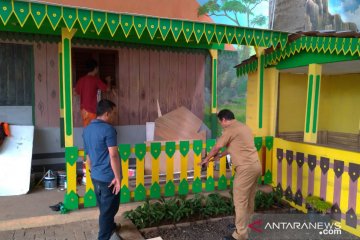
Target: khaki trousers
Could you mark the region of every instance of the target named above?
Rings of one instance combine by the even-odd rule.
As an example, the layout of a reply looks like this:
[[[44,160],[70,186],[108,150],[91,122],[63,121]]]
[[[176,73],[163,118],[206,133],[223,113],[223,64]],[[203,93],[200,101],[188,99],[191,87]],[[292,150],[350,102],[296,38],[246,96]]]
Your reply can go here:
[[[235,170],[236,172],[234,177],[233,188],[233,197],[235,209],[235,221],[236,229],[232,235],[235,239],[240,240],[244,240],[248,238],[248,225],[251,219],[251,216],[254,212],[254,203],[256,191],[257,181],[261,174],[261,166],[259,162],[249,165],[237,166]]]

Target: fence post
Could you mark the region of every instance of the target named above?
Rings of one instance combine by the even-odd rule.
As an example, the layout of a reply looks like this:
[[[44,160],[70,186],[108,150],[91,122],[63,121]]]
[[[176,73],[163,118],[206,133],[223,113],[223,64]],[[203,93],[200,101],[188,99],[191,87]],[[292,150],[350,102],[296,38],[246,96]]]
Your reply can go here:
[[[146,199],[146,190],[144,182],[144,159],[146,152],[146,145],[144,144],[137,144],[135,145],[136,165],[136,182],[135,197],[135,201],[142,201]]]
[[[271,172],[272,165],[272,161],[273,143],[273,136],[267,136],[265,137],[266,155],[266,163],[264,179],[264,184],[270,184],[273,182],[272,177],[272,170]]]
[[[194,140],[193,142],[194,160],[194,180],[192,186],[192,192],[195,193],[200,193],[202,190],[201,171],[201,166],[197,165],[201,162],[201,154],[203,145],[202,144],[202,140]]]
[[[214,175],[214,167],[213,169],[214,162],[213,161],[209,162],[207,170],[206,190],[207,191],[213,191],[215,190]],[[210,139],[206,141],[206,149],[207,153],[209,153],[215,144],[215,139]]]
[[[96,205],[96,196],[94,191],[94,187],[92,182],[90,172],[90,168],[88,164],[84,164],[86,165],[86,191],[84,197],[84,207],[95,207]],[[84,160],[86,160],[86,153],[84,150]]]
[[[122,176],[123,178],[121,182],[121,192],[120,201],[121,203],[125,203],[130,202],[131,198],[129,187],[128,167],[129,165],[129,157],[131,153],[131,145],[129,144],[118,144],[118,149],[120,156],[122,163],[121,161]]]
[[[166,178],[165,193],[165,197],[170,197],[175,195],[175,185],[173,180],[174,178],[173,174],[174,170],[174,154],[176,149],[176,145],[175,142],[167,142],[165,143],[166,161]]]
[[[67,189],[66,194],[64,198],[64,204],[66,208],[67,209],[71,210],[76,209],[78,209],[79,205],[79,199],[77,194],[76,183],[77,185],[76,166],[76,162],[78,158],[78,148],[76,147],[66,147],[65,150],[66,167],[67,181]]]
[[[161,143],[157,142],[153,142],[155,143],[151,143],[150,147],[150,151],[152,156],[152,185],[150,191],[150,197],[153,199],[159,199],[161,195],[159,181],[159,157],[161,153]]]
[[[180,148],[181,158],[180,160],[181,164],[180,181],[178,194],[181,195],[187,195],[189,190],[189,185],[187,179],[187,165],[189,149],[189,141],[180,141]]]

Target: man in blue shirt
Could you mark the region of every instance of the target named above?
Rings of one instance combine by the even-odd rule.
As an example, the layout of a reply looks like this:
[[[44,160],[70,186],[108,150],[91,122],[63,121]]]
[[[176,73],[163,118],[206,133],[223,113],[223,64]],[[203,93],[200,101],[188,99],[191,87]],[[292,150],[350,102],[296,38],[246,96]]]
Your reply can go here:
[[[116,113],[115,104],[108,100],[102,100],[98,103],[96,113],[97,117],[85,128],[83,134],[84,146],[86,154],[86,161],[90,168],[92,181],[94,186],[97,201],[100,212],[99,219],[99,227],[98,240],[109,240],[113,233],[115,233],[116,227],[114,220],[115,215],[118,212],[120,200],[119,196],[121,180],[121,168],[117,144],[117,133],[115,129],[112,125]]]

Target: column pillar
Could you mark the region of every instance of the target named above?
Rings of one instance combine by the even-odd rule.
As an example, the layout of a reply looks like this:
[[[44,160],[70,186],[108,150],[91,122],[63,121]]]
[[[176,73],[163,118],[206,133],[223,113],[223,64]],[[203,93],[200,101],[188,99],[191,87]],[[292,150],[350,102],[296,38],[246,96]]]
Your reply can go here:
[[[305,115],[304,142],[313,143],[317,143],[317,138],[319,111],[320,89],[321,83],[322,65],[316,64],[310,64],[309,67],[308,78],[307,99]]]
[[[265,65],[264,52],[264,48],[256,48],[256,54],[258,58],[257,85],[257,93],[258,97],[257,106],[257,126],[258,132],[261,132],[264,126],[264,120],[263,122],[264,114],[264,74],[265,70],[264,63]]]
[[[266,135],[275,137],[276,133],[277,118],[278,104],[278,90],[279,76],[279,72],[274,66],[273,68],[269,68],[265,70],[266,80],[266,85],[265,89],[268,88],[267,91],[269,95],[265,103],[265,107],[268,111],[268,116],[269,120],[268,122],[269,126]]]
[[[210,49],[210,53],[212,60],[212,65],[211,84],[212,91],[211,98],[211,125],[212,137],[214,140],[217,136],[217,130],[218,126],[217,119],[217,75],[218,55],[218,50]]]
[[[60,83],[60,90],[62,90],[62,98],[63,108],[61,108],[61,101],[60,104],[60,108],[63,113],[64,121],[64,132],[65,154],[66,165],[67,181],[67,190],[66,194],[64,198],[64,204],[67,210],[77,209],[79,204],[79,198],[77,194],[76,185],[76,180],[77,176],[76,171],[76,162],[78,158],[78,151],[77,147],[74,147],[73,136],[73,122],[72,99],[72,75],[71,52],[71,41],[76,31],[75,29],[70,31],[64,27],[61,32],[62,34],[61,49],[59,48],[61,59],[61,65],[62,67],[60,75],[61,76]]]
[[[266,118],[266,114],[264,112],[264,81],[265,69],[264,48],[256,48],[256,52],[258,64],[256,72],[248,74],[247,93],[246,116],[246,123],[253,131],[254,135],[259,136],[265,136],[268,134],[263,132],[267,129],[264,125],[269,126],[265,124],[269,121],[264,121],[264,115]]]
[[[59,43],[58,46],[58,56],[59,80],[59,90],[60,110],[60,145],[63,149],[65,146],[65,139],[64,120],[64,100],[63,81],[63,75],[62,70],[63,72],[62,61],[62,43]]]

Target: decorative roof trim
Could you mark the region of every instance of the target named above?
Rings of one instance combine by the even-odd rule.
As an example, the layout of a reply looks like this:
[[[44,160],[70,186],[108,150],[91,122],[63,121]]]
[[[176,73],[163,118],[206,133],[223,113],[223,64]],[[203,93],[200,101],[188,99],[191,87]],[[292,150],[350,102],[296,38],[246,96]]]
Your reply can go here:
[[[179,36],[183,35],[182,41],[195,43],[219,44],[236,44],[251,45],[259,47],[285,46],[288,38],[288,33],[284,32],[260,29],[231,26],[200,22],[194,22],[185,20],[162,18],[147,16],[113,13],[81,8],[70,7],[66,6],[52,5],[36,2],[6,0],[0,2],[0,28],[13,32],[42,33],[42,34],[59,35],[61,28],[67,28],[69,31],[74,28],[80,29],[75,36],[88,35],[93,38],[104,39],[115,38],[117,34],[126,38],[132,37],[143,38],[150,42],[154,40],[155,34],[159,32],[158,36],[164,41],[171,40],[175,42],[179,41]],[[131,35],[132,31],[136,33]]]
[[[302,51],[320,53],[327,53],[339,55],[360,55],[360,34],[357,32],[333,32],[335,31],[319,32],[314,31],[312,32],[303,32],[289,35],[287,43],[285,47],[278,46],[275,48],[269,48],[265,50],[265,67],[267,67],[278,64],[279,62],[292,56]],[[253,56],[236,66],[238,76],[250,73],[254,69],[246,65],[253,65],[256,60],[257,63],[257,56]]]

